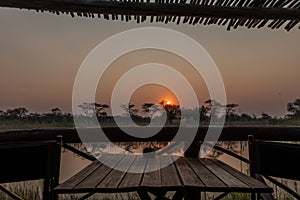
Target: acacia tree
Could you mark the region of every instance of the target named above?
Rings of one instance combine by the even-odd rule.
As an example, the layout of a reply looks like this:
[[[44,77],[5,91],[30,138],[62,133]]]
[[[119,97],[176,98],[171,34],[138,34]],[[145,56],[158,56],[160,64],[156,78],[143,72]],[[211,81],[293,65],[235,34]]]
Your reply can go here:
[[[53,108],[49,111],[51,111],[50,113],[46,113],[44,116],[46,117],[46,121],[49,122],[58,122],[62,120],[63,118],[63,114],[61,110],[59,108],[55,107],[56,108]]]
[[[261,119],[269,123],[270,125],[272,122],[272,117],[269,115],[265,113],[262,113],[262,118]]]
[[[177,120],[181,119],[181,112],[180,107],[179,105],[171,104],[166,104],[166,102],[167,101],[163,100],[162,101],[158,103],[163,106],[166,112],[167,118],[167,119],[169,122],[173,120]]]
[[[94,114],[95,110],[94,107],[95,109],[94,103],[85,103],[87,102],[84,103],[79,105],[78,107],[81,108],[82,111],[84,116],[92,116]]]
[[[219,115],[222,115],[223,114],[221,108],[223,107],[218,101],[209,99],[210,100],[208,100],[204,102],[205,104],[205,109],[206,115],[208,118],[217,119]]]
[[[108,106],[110,105],[104,104],[95,103],[96,116],[99,118],[103,118],[107,117],[107,114],[106,109],[110,107]]]
[[[18,119],[26,117],[26,116],[28,112],[28,110],[27,109],[23,107],[18,107],[20,108],[8,109],[6,112],[6,117],[10,118],[11,119]]]
[[[127,104],[122,104],[121,107],[124,111],[126,116],[128,116],[132,118],[135,117],[139,116],[138,115],[139,110],[137,109],[136,109],[134,104],[129,103]]]
[[[250,116],[250,115],[246,113],[242,113],[240,117],[240,120],[243,121],[250,121],[254,119]]]
[[[107,116],[107,113],[105,109],[109,108],[110,107],[106,104],[92,103],[86,103],[86,102],[78,106],[82,109],[84,116],[92,117],[95,113],[97,115],[95,116],[102,118]]]
[[[228,104],[224,106],[225,108],[226,119],[229,120],[233,119],[234,117],[235,115],[236,117],[236,108],[240,105],[236,104],[232,103],[234,104]]]
[[[56,107],[57,108],[52,108],[51,111],[53,115],[57,116],[62,115],[62,113],[60,109]]]
[[[291,102],[290,101],[287,105],[287,111],[288,111],[292,114],[287,115],[289,118],[298,119],[300,118],[300,99],[296,99],[295,101]]]
[[[43,121],[42,116],[40,113],[30,113],[28,117],[31,122],[37,123],[41,122],[40,123]]]
[[[163,108],[162,105],[158,104],[150,103],[144,103],[142,106],[143,111],[141,112],[146,113],[147,113],[149,118],[152,119],[155,115],[155,114],[159,112],[161,114]]]
[[[199,108],[200,120],[202,122],[208,119],[209,118],[208,113],[208,108],[203,105]]]

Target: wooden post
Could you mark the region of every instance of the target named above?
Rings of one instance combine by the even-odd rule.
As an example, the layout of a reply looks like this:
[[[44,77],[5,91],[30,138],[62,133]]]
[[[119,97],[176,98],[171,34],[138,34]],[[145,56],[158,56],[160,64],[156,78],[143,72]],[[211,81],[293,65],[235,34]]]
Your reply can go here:
[[[254,155],[253,148],[253,142],[254,138],[253,135],[249,135],[248,138],[248,145],[249,161],[249,166],[250,176],[253,177],[254,177],[253,168],[253,158],[254,160],[253,155],[254,157],[253,153]]]
[[[197,157],[199,156],[200,146],[201,148],[201,143],[198,141],[194,140],[192,143],[185,152],[184,155],[186,157]],[[189,190],[185,192],[184,199],[187,200],[200,200],[201,198],[201,192],[200,192],[197,190]]]
[[[248,138],[248,145],[249,161],[249,166],[250,176],[255,178],[255,175],[253,171],[253,158],[254,154],[253,149],[254,151],[253,146],[253,142],[254,138],[253,135],[249,135]],[[256,194],[257,193],[253,192],[251,194],[251,200],[256,200]]]
[[[51,190],[51,200],[57,200],[58,198],[58,194],[54,193],[53,190],[55,187],[59,185],[60,169],[61,158],[61,154],[62,140],[63,137],[60,135],[59,134],[56,138],[56,142],[57,148],[55,149],[56,151],[55,163],[54,163],[56,170],[55,176],[53,177],[53,181],[51,185],[50,192]]]
[[[43,184],[43,200],[50,200],[50,196],[49,192],[50,186],[49,187],[50,183],[50,179],[49,178],[45,178],[47,179],[44,179]]]
[[[57,135],[56,138],[56,143],[54,147],[50,147],[49,151],[48,152],[48,164],[47,168],[48,172],[51,171],[51,172],[48,176],[44,181],[44,185],[43,198],[45,200],[57,200],[59,195],[52,190],[59,184],[60,169],[61,153],[62,140],[62,136],[61,135]]]
[[[200,148],[201,144],[199,141],[195,141],[195,139],[185,152],[184,155],[186,157],[198,157],[199,155]]]

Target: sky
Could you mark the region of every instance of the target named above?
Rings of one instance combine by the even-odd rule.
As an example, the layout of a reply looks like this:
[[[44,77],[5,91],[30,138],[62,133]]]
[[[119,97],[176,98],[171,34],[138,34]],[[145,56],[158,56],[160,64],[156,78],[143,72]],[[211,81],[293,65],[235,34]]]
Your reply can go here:
[[[85,58],[98,44],[115,34],[134,28],[147,27],[162,27],[178,31],[187,35],[201,44],[214,61],[220,72],[224,82],[228,103],[234,103],[239,104],[239,112],[257,115],[264,113],[279,117],[286,114],[286,104],[300,97],[299,84],[300,64],[300,32],[297,28],[289,32],[281,29],[275,30],[264,28],[258,30],[254,29],[239,28],[235,30],[226,31],[226,27],[181,24],[183,25],[157,23],[151,24],[147,22],[140,24],[133,22],[109,21],[102,19],[82,18],[65,15],[57,15],[24,10],[0,8],[0,93],[0,110],[18,107],[25,107],[31,112],[48,112],[52,108],[57,107],[66,112],[72,112],[72,90],[76,75]],[[196,73],[190,63],[176,55],[159,50],[143,50],[129,53],[120,57],[112,63],[99,83],[97,90],[96,100],[101,103],[110,103],[110,97],[115,84],[122,75],[135,66],[147,63],[159,63],[167,65],[177,70],[187,78],[196,94],[200,105],[209,98],[207,86],[200,75]],[[176,95],[166,87],[152,84],[139,87],[130,100],[137,105],[147,101],[156,103],[163,99],[170,99],[177,103]],[[158,73],[163,78],[168,79],[168,74]],[[140,75],[139,79],[147,78],[147,73],[144,77]],[[177,86],[181,91],[186,89]],[[189,99],[188,94],[185,99]]]

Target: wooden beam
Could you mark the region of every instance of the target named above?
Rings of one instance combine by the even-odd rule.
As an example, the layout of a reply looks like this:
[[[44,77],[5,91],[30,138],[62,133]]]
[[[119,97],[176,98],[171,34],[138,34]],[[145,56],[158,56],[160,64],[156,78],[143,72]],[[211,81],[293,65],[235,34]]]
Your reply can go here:
[[[130,2],[95,0],[88,1],[86,0],[15,0],[0,0],[0,7],[20,8],[25,9],[30,9],[54,12],[81,13],[86,14],[88,13],[122,15],[156,16],[184,16],[203,17],[220,18],[243,19],[269,19],[292,20],[300,20],[300,8],[288,8],[266,7],[236,7],[209,5],[178,3],[162,3]]]
[[[0,191],[2,191],[10,197],[15,200],[23,200],[23,199],[9,190],[5,187],[1,185],[0,186]]]
[[[264,127],[260,126],[244,126],[240,127],[223,127],[221,135],[219,139],[221,141],[248,141],[248,135],[254,135],[255,139],[281,141],[300,141],[300,127],[293,126],[289,127],[284,127],[268,126]],[[75,128],[55,128],[51,129],[18,130],[0,131],[0,141],[3,142],[28,141],[37,141],[54,140],[57,135],[63,135],[63,143],[80,143],[82,142]],[[166,142],[172,140],[177,133],[178,127],[165,127],[155,135],[149,138],[137,138],[125,133],[118,127],[103,127],[102,130],[111,141],[116,142],[132,142],[155,141]],[[208,127],[199,127],[197,132],[196,141],[202,141],[206,135]],[[85,128],[80,130],[85,134],[91,138],[95,138],[95,134],[99,134],[98,129],[92,128]],[[176,139],[179,141],[185,141],[187,136],[193,132],[193,128],[187,127],[183,127],[182,129],[184,133]],[[143,134],[143,128],[129,128],[130,131],[136,131]],[[218,129],[221,127],[212,127],[213,131]]]
[[[69,150],[70,151],[86,159],[91,161],[95,161],[97,159],[91,155],[87,154],[88,153],[83,152],[80,150],[76,148],[65,143],[61,145],[63,146],[62,147]]]

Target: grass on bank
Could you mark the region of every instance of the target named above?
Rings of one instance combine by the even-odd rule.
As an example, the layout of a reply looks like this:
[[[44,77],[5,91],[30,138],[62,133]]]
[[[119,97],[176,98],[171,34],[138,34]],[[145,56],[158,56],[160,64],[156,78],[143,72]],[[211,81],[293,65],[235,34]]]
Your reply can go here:
[[[38,180],[36,181],[32,181],[20,182],[16,183],[2,184],[4,186],[8,189],[16,194],[25,200],[42,200],[42,180]],[[126,193],[106,194],[108,193],[100,194],[95,194],[86,200],[141,200],[135,192],[130,193]],[[250,200],[250,194],[244,193],[231,193],[222,199],[225,200]],[[275,187],[275,191],[274,195],[277,200],[295,200],[292,196],[281,190]],[[59,196],[59,200],[78,200],[83,194],[64,194]],[[201,199],[208,200],[212,200],[219,194],[213,193],[202,193]],[[5,192],[0,191],[0,200],[14,200],[4,193]],[[171,198],[174,192],[168,192],[167,197]],[[154,200],[154,196],[153,197]]]
[[[0,130],[4,130],[25,129],[32,129],[53,128],[70,128],[75,127],[74,123],[69,121],[51,122],[48,123],[44,122],[43,123],[39,122],[25,122],[21,120],[0,120]],[[257,120],[259,121],[227,121],[225,122],[225,126],[300,126],[300,119],[289,120],[285,119],[275,119],[271,121],[270,122]],[[116,124],[107,122],[101,122],[101,126],[106,127],[111,127],[116,126]],[[202,122],[201,121],[200,126],[207,126],[210,124],[207,122]],[[172,124],[166,124],[166,126],[178,126],[179,124],[180,123],[176,123]],[[124,126],[126,126],[126,123],[124,123]],[[195,124],[193,123],[191,122],[191,124]]]

